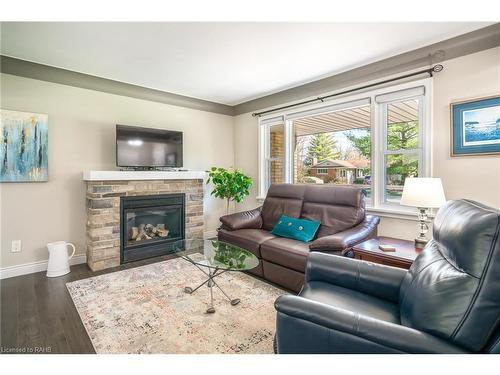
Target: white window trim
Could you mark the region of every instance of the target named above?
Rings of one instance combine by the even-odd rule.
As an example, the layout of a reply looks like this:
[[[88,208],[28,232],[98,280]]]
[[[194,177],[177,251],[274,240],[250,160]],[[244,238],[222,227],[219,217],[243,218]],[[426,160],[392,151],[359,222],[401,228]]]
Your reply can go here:
[[[372,180],[376,185],[373,196],[373,204],[371,209],[391,212],[392,211],[401,214],[417,215],[417,208],[403,206],[398,203],[385,201],[385,190],[386,174],[385,155],[393,153],[398,154],[406,153],[413,154],[418,153],[419,157],[419,176],[426,177],[432,175],[431,164],[432,155],[431,132],[431,98],[432,92],[431,87],[432,79],[427,79],[419,85],[424,87],[425,94],[417,93],[409,96],[404,89],[395,91],[390,100],[383,102],[376,103],[375,108],[378,123],[376,127],[372,127],[376,132],[376,138],[372,140],[374,145],[379,147],[378,151],[374,155],[372,147],[372,159],[377,167],[372,172]],[[406,151],[402,150],[393,152],[387,150],[387,127],[386,120],[388,103],[412,99],[413,98],[419,98],[419,148],[415,150],[410,150]],[[417,86],[416,82],[412,82]]]
[[[280,116],[274,116],[265,120],[259,121],[259,197],[262,197],[261,193],[267,191],[267,181],[269,181],[267,163],[270,158],[270,139],[269,135],[271,126],[275,125],[279,125],[284,123],[284,116],[282,115]],[[287,161],[285,157],[285,166]],[[285,138],[285,142],[287,141]]]
[[[284,132],[285,146],[285,167],[284,165],[285,171],[284,175],[285,179],[285,182],[293,181],[294,175],[294,168],[293,161],[294,163],[293,156],[295,147],[293,133],[293,121],[289,120],[285,120]]]
[[[382,105],[375,98],[382,95],[398,100],[409,99],[420,94],[408,94],[409,90],[415,90],[420,86],[424,87],[425,92],[420,103],[422,109],[419,113],[419,119],[421,143],[422,162],[419,168],[419,176],[433,176],[432,165],[432,141],[431,137],[432,105],[432,78],[426,78],[386,87],[302,107],[299,111],[279,112],[259,118],[259,188],[257,200],[264,201],[267,191],[266,183],[268,179],[266,164],[269,147],[269,126],[278,123],[285,124],[285,183],[293,183],[293,120],[287,117],[297,118],[297,113],[306,115],[340,110],[363,103],[370,104],[372,114],[371,118],[372,150],[372,165],[378,166],[371,171],[372,189],[371,205],[367,207],[367,211],[378,215],[412,220],[416,220],[417,210],[412,207],[406,207],[396,203],[384,202],[384,189],[383,191],[385,168],[383,154],[381,148],[385,141],[384,136],[386,124],[383,124],[383,114],[381,110]],[[402,96],[398,96],[400,90]],[[376,146],[380,147],[376,152]]]

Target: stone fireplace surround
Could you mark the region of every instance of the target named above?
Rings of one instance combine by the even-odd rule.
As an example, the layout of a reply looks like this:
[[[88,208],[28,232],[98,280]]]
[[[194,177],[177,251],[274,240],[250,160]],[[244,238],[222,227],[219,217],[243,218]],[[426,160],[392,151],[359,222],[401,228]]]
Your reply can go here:
[[[120,264],[120,197],[125,196],[155,195],[177,193],[185,193],[185,238],[203,238],[204,227],[203,208],[203,192],[205,172],[189,171],[178,172],[156,171],[89,171],[84,173],[83,177],[87,185],[86,195],[87,217],[86,233],[87,237],[87,263],[91,269],[95,271],[117,266]]]

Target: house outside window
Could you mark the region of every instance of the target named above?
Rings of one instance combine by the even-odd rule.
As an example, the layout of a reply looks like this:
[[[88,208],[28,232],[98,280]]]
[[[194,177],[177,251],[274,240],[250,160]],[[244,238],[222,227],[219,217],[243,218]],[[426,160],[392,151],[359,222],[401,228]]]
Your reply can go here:
[[[260,142],[259,146],[260,170],[259,197],[265,197],[269,184],[283,182],[291,183],[352,185],[362,188],[366,196],[367,207],[373,211],[388,212],[414,213],[414,209],[399,205],[405,178],[431,175],[430,119],[431,79],[425,79],[376,90],[299,109],[260,119]]]

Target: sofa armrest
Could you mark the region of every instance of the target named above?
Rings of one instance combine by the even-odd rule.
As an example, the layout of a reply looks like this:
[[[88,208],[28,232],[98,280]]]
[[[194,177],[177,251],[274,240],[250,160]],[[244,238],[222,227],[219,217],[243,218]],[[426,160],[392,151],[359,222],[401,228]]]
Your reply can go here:
[[[277,341],[279,353],[310,353],[314,352],[339,353],[359,353],[363,352],[394,353],[466,353],[465,350],[433,335],[401,325],[377,319],[371,317],[318,302],[309,300],[299,296],[283,295],[276,300],[275,307],[278,312],[277,321]]]
[[[308,257],[305,274],[305,282],[316,281],[320,281],[368,294],[397,303],[399,299],[399,292],[400,286],[407,272],[407,270],[344,257],[335,255],[313,252]]]
[[[315,240],[311,243],[310,248],[313,251],[343,251],[366,239],[371,237],[376,234],[377,229],[380,219],[378,216],[366,215],[365,220],[356,226],[344,231],[331,235],[322,237]]]
[[[246,229],[259,229],[262,227],[261,206],[252,210],[245,211],[227,215],[220,217],[220,221],[222,222],[224,228],[231,230]]]

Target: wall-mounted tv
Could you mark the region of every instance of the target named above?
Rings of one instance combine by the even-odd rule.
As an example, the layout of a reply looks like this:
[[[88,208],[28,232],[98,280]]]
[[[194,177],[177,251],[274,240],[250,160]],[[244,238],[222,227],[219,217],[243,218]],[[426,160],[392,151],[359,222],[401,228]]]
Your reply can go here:
[[[116,164],[120,167],[148,168],[169,167],[176,167],[178,168],[183,166],[183,134],[182,132],[122,125],[116,125]]]

